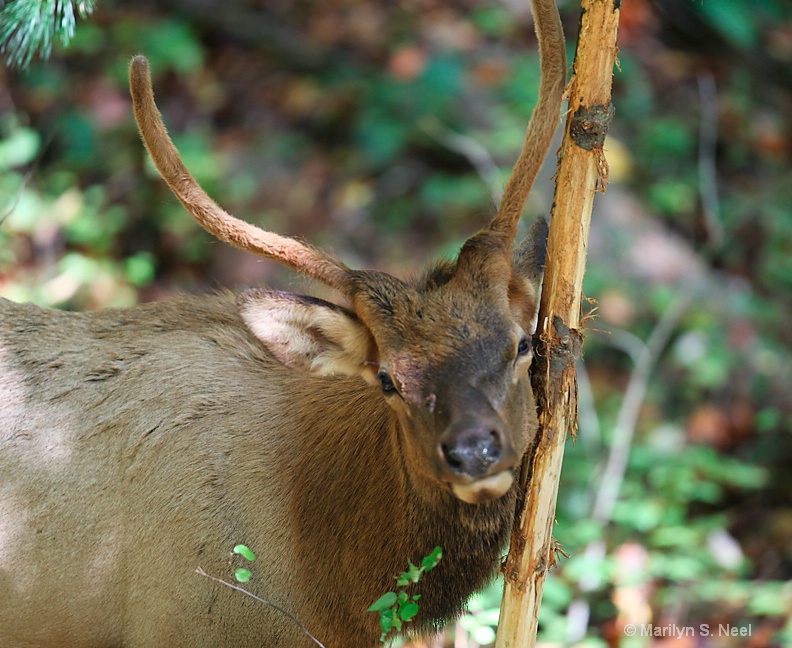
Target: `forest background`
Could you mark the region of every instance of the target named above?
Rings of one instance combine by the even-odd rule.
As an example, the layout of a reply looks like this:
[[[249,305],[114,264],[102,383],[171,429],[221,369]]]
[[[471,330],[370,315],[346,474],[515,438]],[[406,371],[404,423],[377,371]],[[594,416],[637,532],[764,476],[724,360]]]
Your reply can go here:
[[[540,645],[619,646],[792,646],[792,209],[792,6],[783,0],[627,0],[622,7],[614,99],[616,115],[605,147],[611,173],[608,191],[595,199],[585,290],[587,304],[585,358],[580,367],[580,430],[567,449],[554,534],[565,554],[545,585]],[[296,1],[292,0],[100,0],[94,14],[79,23],[71,45],[23,70],[0,68],[0,273],[0,296],[73,310],[123,306],[184,293],[264,284],[317,294],[317,290],[276,265],[212,241],[186,214],[147,161],[132,118],[125,71],[133,53],[149,56],[158,103],[185,162],[205,188],[231,213],[278,232],[295,234],[337,252],[348,264],[408,274],[436,256],[452,254],[466,237],[488,221],[519,147],[538,88],[538,62],[528,3],[511,0]],[[471,613],[435,645],[484,646],[492,642],[499,592],[497,585],[470,602]],[[549,213],[553,190],[551,158],[528,203],[526,220]],[[559,0],[572,59],[579,17],[577,3]],[[640,636],[645,623],[677,636],[654,637]]]

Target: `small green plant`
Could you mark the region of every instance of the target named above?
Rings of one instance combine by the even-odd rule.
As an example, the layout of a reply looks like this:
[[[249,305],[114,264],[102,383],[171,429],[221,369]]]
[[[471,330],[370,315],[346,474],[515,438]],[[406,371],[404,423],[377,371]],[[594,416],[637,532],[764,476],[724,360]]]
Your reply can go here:
[[[238,544],[232,549],[233,553],[240,555],[251,562],[255,561],[256,557],[255,555],[246,545]],[[252,575],[251,571],[245,568],[237,568],[234,573],[235,579],[241,583],[248,583]]]
[[[297,625],[306,636],[315,644],[320,648],[326,648],[306,627],[299,619],[283,608],[246,590],[238,585],[229,582],[208,574],[200,567],[195,570],[197,574],[215,582],[237,591],[273,609],[289,618],[293,623]],[[246,545],[238,544],[233,548],[232,552],[241,556],[250,562],[255,561],[256,556]],[[248,570],[244,568],[239,568],[235,570],[235,577],[238,582],[247,583],[253,574]]]
[[[408,570],[396,577],[397,587],[401,588],[399,592],[389,591],[379,598],[368,608],[368,612],[378,612],[380,616],[380,623],[383,631],[379,640],[384,643],[391,630],[401,631],[403,623],[411,621],[419,611],[418,599],[420,598],[420,594],[408,595],[405,589],[412,584],[418,583],[424,574],[437,566],[442,557],[442,549],[438,546],[427,556],[421,562],[421,567],[416,566],[408,558]]]

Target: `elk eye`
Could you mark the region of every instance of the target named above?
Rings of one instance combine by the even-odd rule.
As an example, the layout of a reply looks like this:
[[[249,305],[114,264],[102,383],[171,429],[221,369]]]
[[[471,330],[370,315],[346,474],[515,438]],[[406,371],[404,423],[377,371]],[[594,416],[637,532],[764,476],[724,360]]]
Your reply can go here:
[[[381,371],[376,374],[376,379],[380,382],[383,393],[387,395],[397,393],[396,387],[391,377],[384,371]]]
[[[517,351],[517,356],[523,356],[529,353],[531,349],[531,343],[529,338],[523,337],[518,344]]]

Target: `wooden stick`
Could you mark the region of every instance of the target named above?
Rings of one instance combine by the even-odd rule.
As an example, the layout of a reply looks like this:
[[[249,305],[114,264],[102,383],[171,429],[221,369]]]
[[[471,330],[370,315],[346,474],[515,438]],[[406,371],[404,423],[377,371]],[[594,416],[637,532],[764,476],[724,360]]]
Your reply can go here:
[[[504,569],[505,585],[495,648],[527,648],[535,645],[542,592],[547,572],[555,563],[555,549],[552,532],[564,446],[568,431],[575,433],[577,426],[577,390],[575,363],[581,352],[580,314],[587,245],[594,195],[606,187],[608,171],[602,147],[613,112],[610,95],[613,69],[615,63],[620,0],[581,0],[582,14],[572,79],[568,90],[569,110],[560,157],[537,332],[534,342],[535,358],[533,385],[540,421],[536,444],[523,461],[521,480],[524,495],[518,503],[510,550]]]

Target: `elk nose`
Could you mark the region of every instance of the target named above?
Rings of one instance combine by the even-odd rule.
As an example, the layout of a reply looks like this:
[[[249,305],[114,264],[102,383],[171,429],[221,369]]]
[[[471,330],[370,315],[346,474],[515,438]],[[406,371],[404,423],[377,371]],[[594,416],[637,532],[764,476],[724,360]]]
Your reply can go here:
[[[503,446],[503,438],[501,432],[487,427],[479,427],[464,430],[455,435],[452,440],[442,443],[440,447],[442,456],[448,468],[458,476],[466,476],[475,479],[485,476],[493,465],[497,463],[501,457]]]

